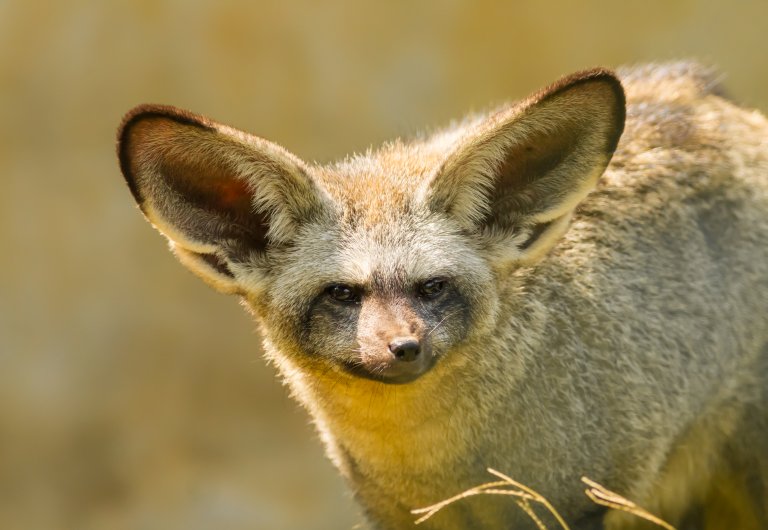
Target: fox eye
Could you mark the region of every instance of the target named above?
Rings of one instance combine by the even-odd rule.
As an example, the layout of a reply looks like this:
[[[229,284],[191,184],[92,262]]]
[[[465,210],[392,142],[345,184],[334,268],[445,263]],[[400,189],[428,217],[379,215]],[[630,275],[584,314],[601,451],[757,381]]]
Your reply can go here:
[[[441,278],[433,278],[426,281],[419,285],[418,290],[419,295],[426,298],[433,298],[440,294],[443,290],[446,284],[446,280]]]
[[[326,294],[336,301],[344,303],[358,303],[360,300],[360,292],[355,288],[346,284],[333,284],[326,288]]]

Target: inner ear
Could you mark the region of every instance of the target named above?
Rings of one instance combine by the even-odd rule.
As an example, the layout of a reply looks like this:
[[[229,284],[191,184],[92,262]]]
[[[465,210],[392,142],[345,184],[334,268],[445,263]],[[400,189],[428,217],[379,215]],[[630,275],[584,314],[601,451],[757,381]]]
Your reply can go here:
[[[547,197],[549,202],[556,202],[562,198],[563,191],[562,187],[543,181],[542,177],[552,172],[571,156],[577,144],[576,131],[572,128],[564,128],[548,132],[536,131],[527,136],[525,144],[510,148],[495,171],[494,192],[489,201],[490,207],[485,223],[506,229],[514,228],[536,211],[546,207],[541,201],[543,197]]]
[[[160,174],[172,197],[171,202],[182,200],[188,203],[193,209],[205,213],[204,218],[217,219],[209,223],[190,223],[184,218],[190,215],[189,210],[158,205],[164,216],[170,221],[193,230],[190,236],[201,239],[214,237],[219,240],[235,240],[248,247],[255,249],[265,249],[267,242],[267,218],[265,213],[259,211],[254,207],[252,190],[244,179],[236,177],[232,169],[225,167],[220,159],[199,157],[194,161],[182,159],[163,162]]]

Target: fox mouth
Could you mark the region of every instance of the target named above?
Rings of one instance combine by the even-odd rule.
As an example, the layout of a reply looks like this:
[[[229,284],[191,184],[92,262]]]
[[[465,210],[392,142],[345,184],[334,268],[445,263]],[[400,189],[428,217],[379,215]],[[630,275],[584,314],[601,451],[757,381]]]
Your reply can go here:
[[[344,370],[355,376],[387,384],[405,384],[413,382],[429,371],[434,365],[437,358],[433,355],[424,355],[419,358],[410,362],[404,362],[396,360],[390,360],[375,362],[377,363],[366,362],[362,360],[346,361],[341,364]]]

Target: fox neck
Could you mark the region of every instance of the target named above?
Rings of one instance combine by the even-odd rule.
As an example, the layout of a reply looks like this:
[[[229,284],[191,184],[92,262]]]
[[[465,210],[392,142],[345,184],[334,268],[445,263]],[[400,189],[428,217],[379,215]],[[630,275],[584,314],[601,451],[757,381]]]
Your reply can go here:
[[[329,371],[309,372],[282,355],[273,359],[290,387],[293,395],[311,414],[330,458],[356,489],[363,484],[372,489],[375,480],[377,491],[399,491],[398,501],[412,508],[430,504],[486,479],[486,466],[494,464],[477,456],[487,440],[482,439],[493,414],[489,405],[499,400],[477,394],[492,391],[493,385],[484,385],[489,363],[504,361],[491,357],[495,348],[470,342],[446,355],[432,370],[414,382],[402,385],[390,385]],[[507,374],[516,369],[513,362],[505,360]],[[413,485],[404,490],[402,484]]]
[[[447,443],[453,434],[446,424],[446,419],[469,398],[459,391],[445,392],[446,388],[459,389],[467,383],[455,379],[468,368],[467,356],[458,354],[442,360],[428,373],[413,382],[405,384],[387,384],[334,371],[307,371],[306,367],[299,368],[282,356],[276,363],[291,388],[293,394],[312,415],[325,441],[331,436],[336,444],[342,446],[357,461],[373,465],[392,466],[392,462],[404,462],[417,467],[429,466],[430,458],[425,458],[424,452],[415,448],[433,447],[437,452],[460,453],[470,440],[460,439],[467,435],[458,430],[454,439]],[[451,459],[451,454],[442,454],[440,460]]]

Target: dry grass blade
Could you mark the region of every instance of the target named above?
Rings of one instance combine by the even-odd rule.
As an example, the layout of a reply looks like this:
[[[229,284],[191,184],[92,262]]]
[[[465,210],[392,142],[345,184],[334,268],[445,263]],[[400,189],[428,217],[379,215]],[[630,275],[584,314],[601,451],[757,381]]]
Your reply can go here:
[[[595,503],[614,509],[621,510],[642,518],[651,522],[667,530],[675,530],[674,527],[650,513],[618,494],[591,480],[586,477],[582,477],[582,481],[589,487],[585,492],[588,497]]]
[[[540,530],[547,530],[540,518],[536,515],[530,502],[536,502],[544,506],[560,524],[563,530],[570,530],[566,523],[550,503],[542,496],[530,488],[495,470],[489,468],[488,472],[502,479],[501,481],[490,482],[470,489],[455,496],[430,506],[423,508],[412,510],[413,515],[424,514],[414,524],[420,524],[428,519],[445,507],[455,502],[465,498],[481,494],[506,495],[517,497],[517,504],[533,521]],[[504,489],[512,487],[517,489]]]
[[[564,530],[570,530],[568,526],[560,515],[545,497],[528,487],[516,481],[510,477],[500,472],[490,468],[488,468],[488,472],[500,478],[515,487],[529,494],[532,498],[532,499],[546,507],[547,509],[557,521]]]
[[[521,499],[516,501],[517,505],[527,514],[536,525],[539,530],[547,530],[544,524],[532,508],[528,499]]]
[[[563,530],[570,530],[568,525],[547,499],[531,488],[494,469],[488,468],[488,472],[502,480],[487,483],[474,487],[443,501],[427,507],[412,510],[413,514],[422,516],[414,522],[419,524],[427,520],[447,506],[462,499],[481,494],[492,495],[504,495],[516,497],[515,503],[530,517],[539,530],[547,530],[546,526],[534,510],[530,502],[535,502],[545,507],[556,520]],[[589,487],[584,493],[595,503],[613,509],[624,511],[653,523],[667,530],[676,530],[674,527],[623,497],[586,477],[582,477],[582,481]]]
[[[417,515],[424,514],[420,518],[415,521],[415,524],[419,524],[427,520],[440,510],[449,505],[462,499],[477,495],[484,494],[510,495],[524,498],[529,497],[525,492],[497,488],[508,486],[507,482],[498,481],[480,485],[449,498],[427,507],[412,510],[411,513]]]

